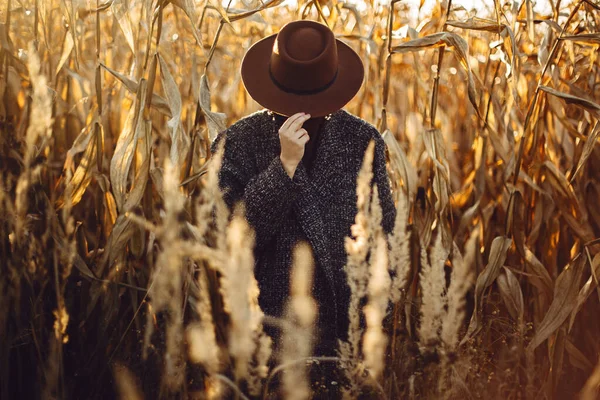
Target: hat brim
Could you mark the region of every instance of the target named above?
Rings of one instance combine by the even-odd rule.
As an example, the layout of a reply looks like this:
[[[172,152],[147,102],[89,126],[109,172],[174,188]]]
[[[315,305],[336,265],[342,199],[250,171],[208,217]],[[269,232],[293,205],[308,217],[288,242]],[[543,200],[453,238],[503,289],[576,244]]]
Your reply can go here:
[[[313,117],[325,116],[340,109],[350,101],[360,89],[364,76],[364,68],[360,58],[353,49],[336,38],[336,43],[338,54],[338,73],[333,83],[324,90],[314,94],[296,94],[287,92],[281,89],[272,81],[269,71],[270,57],[277,34],[273,34],[257,42],[248,49],[242,61],[241,68],[241,74],[243,83],[250,96],[263,107],[282,115],[289,116],[299,112],[304,112],[309,114]]]

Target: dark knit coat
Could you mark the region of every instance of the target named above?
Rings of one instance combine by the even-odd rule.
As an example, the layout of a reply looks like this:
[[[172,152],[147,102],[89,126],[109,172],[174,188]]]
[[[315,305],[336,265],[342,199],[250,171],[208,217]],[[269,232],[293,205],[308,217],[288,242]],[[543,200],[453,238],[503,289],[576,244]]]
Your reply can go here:
[[[281,150],[278,130],[282,122],[276,120],[269,110],[261,110],[241,119],[217,136],[211,145],[214,153],[221,140],[226,139],[222,164],[219,175],[219,183],[228,207],[232,210],[237,201],[244,201],[247,220],[255,232],[255,275],[260,287],[259,305],[267,315],[282,317],[289,292],[291,262],[293,246],[303,239],[311,244],[316,261],[312,296],[317,300],[319,316],[318,323],[322,347],[331,350],[338,338],[346,338],[350,292],[343,268],[346,262],[344,238],[351,235],[350,228],[357,212],[356,181],[367,146],[371,140],[375,141],[373,183],[377,183],[383,214],[382,226],[386,233],[392,232],[396,212],[393,201],[385,161],[385,144],[378,130],[367,122],[343,110],[336,111],[324,123],[312,168],[308,170],[300,160],[292,180],[284,169],[279,156]],[[273,336],[279,335],[274,329],[266,329]]]

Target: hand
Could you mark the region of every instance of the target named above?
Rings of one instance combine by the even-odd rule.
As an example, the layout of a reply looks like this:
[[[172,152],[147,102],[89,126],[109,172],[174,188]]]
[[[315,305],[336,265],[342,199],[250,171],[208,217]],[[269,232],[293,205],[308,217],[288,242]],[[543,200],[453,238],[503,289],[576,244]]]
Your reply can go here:
[[[300,113],[296,113],[287,119],[279,129],[279,135],[281,147],[281,152],[280,157],[282,164],[288,174],[292,179],[298,164],[304,155],[305,145],[309,140],[310,138],[307,131],[302,128],[303,123],[310,118],[310,114]]]

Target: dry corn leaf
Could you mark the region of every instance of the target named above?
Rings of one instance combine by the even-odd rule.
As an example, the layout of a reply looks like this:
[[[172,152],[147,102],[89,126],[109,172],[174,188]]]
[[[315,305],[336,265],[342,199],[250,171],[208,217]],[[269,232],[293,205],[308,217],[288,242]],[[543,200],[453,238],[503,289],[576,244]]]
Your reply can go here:
[[[510,315],[517,321],[519,325],[522,324],[524,315],[524,303],[522,290],[518,280],[514,274],[507,268],[503,265],[502,271],[498,277],[497,280],[499,291]]]
[[[484,269],[477,278],[475,290],[475,308],[468,328],[467,333],[461,342],[462,345],[481,328],[481,316],[482,298],[484,290],[494,282],[500,273],[506,259],[508,250],[513,240],[504,236],[498,236],[492,241],[488,263]]]
[[[546,294],[548,298],[552,298],[553,290],[553,281],[548,271],[531,250],[526,246],[524,247],[525,254],[524,258],[526,262],[527,269],[531,269],[532,275],[528,276],[532,284],[538,288],[541,292]]]
[[[386,129],[382,135],[390,155],[390,161],[392,165],[392,169],[398,173],[401,177],[407,193],[410,199],[414,198],[416,191],[416,185],[417,179],[416,172],[408,160],[405,153],[393,134],[389,129]]]
[[[64,196],[67,194],[71,195],[70,202],[72,207],[78,204],[91,181],[98,157],[98,153],[102,154],[104,149],[103,142],[104,135],[100,124],[96,122],[94,125],[93,132],[81,160],[70,181],[64,191],[62,195],[57,202],[56,207],[59,209],[65,205],[65,200]]]
[[[127,43],[131,50],[134,55],[136,54],[135,42],[134,37],[133,26],[130,15],[129,10],[129,0],[113,0],[111,5],[111,9],[113,14],[117,20],[120,28],[124,35]]]
[[[581,309],[588,298],[597,287],[598,289],[598,284],[593,277],[600,275],[600,252],[594,256],[592,261],[591,270],[591,274],[588,280],[583,286],[579,292],[577,297],[576,304],[570,316],[569,325],[569,333],[572,328],[576,318],[577,314]]]
[[[600,105],[591,100],[586,99],[568,94],[540,84],[539,89],[558,97],[564,100],[568,104],[574,104],[583,107],[590,112],[597,118],[600,119]]]
[[[447,25],[465,29],[492,32],[499,33],[504,40],[489,44],[492,48],[501,43],[503,43],[506,50],[509,61],[504,56],[504,52],[500,50],[500,59],[506,66],[506,72],[505,77],[509,79],[511,84],[511,92],[516,103],[519,104],[520,99],[517,93],[518,62],[518,55],[517,44],[514,33],[508,25],[502,24],[492,20],[477,18],[469,18],[466,22],[456,21],[448,21]],[[507,45],[507,38],[511,42]]]
[[[171,111],[172,117],[167,123],[170,133],[171,140],[170,155],[171,162],[175,166],[177,171],[180,171],[185,160],[185,157],[189,149],[190,141],[183,129],[181,122],[182,101],[179,89],[173,77],[169,71],[167,64],[162,56],[158,53],[158,59],[160,64],[163,89]]]
[[[204,73],[201,78],[200,97],[200,106],[206,118],[210,142],[212,143],[218,134],[220,132],[226,129],[226,114],[211,111],[211,97],[208,79]]]
[[[92,11],[97,12],[95,11],[100,12],[107,10],[112,4],[114,0],[106,0],[106,1],[98,5],[98,7],[94,10]]]
[[[552,161],[546,160],[542,165],[542,169],[548,172],[545,176],[549,181],[554,189],[560,194],[569,200],[571,206],[574,207],[578,213],[580,209],[579,204],[577,197],[573,191],[573,189],[564,175]]]
[[[58,220],[58,217],[55,211],[50,205],[50,201],[44,192],[42,196],[45,207],[48,213],[48,218],[51,220],[52,226],[56,227],[56,230],[49,230],[50,235],[57,245],[61,253],[66,254],[73,257],[72,260],[73,265],[85,276],[95,280],[96,276],[90,269],[77,252],[72,253],[70,245],[67,241],[62,225]]]
[[[106,267],[111,267],[118,258],[123,255],[123,250],[135,232],[132,226],[133,222],[126,215],[122,214],[117,217],[117,218],[108,239],[101,258],[98,263],[98,268],[97,273],[99,277],[103,277]]]
[[[520,190],[515,190],[509,204],[507,220],[508,224],[507,231],[512,233],[514,242],[518,252],[525,261],[527,269],[530,269],[532,273],[527,275],[533,285],[550,298],[552,297],[553,289],[553,282],[547,270],[544,266],[526,244],[525,223],[524,213],[525,207]]]
[[[66,33],[65,38],[63,45],[63,52],[54,72],[54,76],[56,77],[62,68],[69,57],[74,47],[74,43],[72,35],[68,33]]]
[[[585,256],[581,255],[564,269],[558,277],[555,284],[554,298],[542,321],[537,328],[534,336],[527,347],[527,352],[532,352],[561,326],[569,316],[576,304],[579,288],[579,284],[586,261]]]
[[[499,33],[504,29],[506,25],[500,24],[496,21],[492,20],[474,17],[466,20],[467,21],[462,21],[448,20],[446,23],[447,25],[465,29],[483,31]]]
[[[96,279],[94,274],[87,265],[78,253],[74,253],[72,261],[73,265],[85,276],[92,279]],[[55,231],[51,231],[51,235],[58,247],[61,252],[62,253],[71,255],[71,249],[67,242],[64,238],[59,236],[60,234],[57,235]]]
[[[82,129],[79,135],[75,139],[70,149],[67,151],[63,168],[63,170],[70,169],[74,169],[74,157],[79,154],[84,152],[87,148],[89,143],[92,138],[94,133],[93,129],[93,125],[89,125]]]
[[[561,40],[567,40],[576,42],[581,43],[583,43],[595,45],[599,45],[600,43],[600,33],[584,33],[586,34],[569,35],[560,37]]]
[[[570,181],[572,185],[575,178],[580,170],[586,162],[592,153],[594,147],[597,143],[597,140],[600,134],[600,122],[597,120],[595,126],[592,132],[588,137],[583,148],[577,167]]]
[[[110,178],[112,189],[118,208],[121,213],[125,212],[124,206],[127,199],[128,183],[131,166],[138,142],[144,132],[143,113],[146,95],[146,81],[142,80],[140,84],[140,89],[137,95],[134,105],[130,110],[123,129],[119,136],[113,156],[111,160],[110,171]],[[132,190],[137,189],[133,186]]]
[[[442,32],[405,42],[392,48],[391,53],[394,54],[419,51],[428,48],[432,48],[444,46],[450,47],[454,49],[454,53],[467,74],[467,79],[468,96],[470,101],[479,116],[479,108],[477,104],[477,93],[475,87],[475,83],[468,59],[469,55],[467,42],[457,34],[448,32]]]
[[[135,139],[137,143],[135,150],[136,154],[136,174],[131,185],[131,189],[126,196],[126,201],[123,207],[123,212],[128,212],[140,204],[148,181],[150,164],[151,159],[152,143],[151,133],[152,131],[152,123],[148,120],[144,120],[139,122],[136,130]]]
[[[261,6],[252,10],[241,12],[234,15],[229,16],[229,21],[234,22],[243,19],[245,19],[252,16],[260,11],[277,6],[284,2],[284,0],[269,0]]]
[[[76,33],[78,18],[74,14],[76,13],[73,1],[70,1],[70,8],[66,0],[61,1],[62,8],[68,22],[68,28],[70,33],[72,37],[73,45],[75,52],[75,60],[76,68],[79,69],[79,59],[80,59],[78,42],[77,37],[77,31]]]
[[[567,339],[565,348],[569,356],[569,360],[571,364],[575,367],[584,371],[588,371],[593,369],[594,365],[590,361],[572,342],[568,337]]]
[[[187,17],[189,18],[192,31],[192,33],[200,49],[204,49],[202,41],[202,37],[196,26],[198,19],[196,14],[195,5],[193,0],[169,0],[169,2],[183,10]],[[225,12],[225,17],[227,22],[229,23],[226,13]]]
[[[211,5],[218,13],[221,17],[223,21],[224,21],[228,24],[231,24],[231,22],[228,15],[228,11],[224,8],[221,1],[215,1],[216,4],[211,4]],[[188,1],[190,0],[185,0]]]
[[[436,198],[435,209],[440,214],[446,207],[449,200],[449,178],[450,170],[448,162],[446,158],[444,142],[439,129],[428,129],[423,136],[423,140],[428,154],[435,166],[433,187]]]
[[[125,76],[118,72],[110,68],[101,62],[99,63],[103,68],[109,72],[122,83],[123,83],[128,90],[136,95],[138,92],[139,84],[134,80]],[[169,105],[165,99],[153,92],[152,97],[152,107],[156,109],[163,114],[169,117],[172,117]]]
[[[559,383],[562,374],[566,337],[565,327],[560,327],[553,340],[551,346],[550,368],[551,380],[551,393],[555,393]]]

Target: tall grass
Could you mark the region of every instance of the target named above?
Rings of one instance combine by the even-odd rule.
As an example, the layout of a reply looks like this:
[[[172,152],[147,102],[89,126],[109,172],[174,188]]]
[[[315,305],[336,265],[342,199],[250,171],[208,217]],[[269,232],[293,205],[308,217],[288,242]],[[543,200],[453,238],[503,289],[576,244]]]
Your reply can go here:
[[[342,391],[351,399],[361,394],[378,398],[597,398],[599,394],[600,274],[600,149],[599,3],[595,0],[551,1],[550,15],[538,14],[531,0],[492,3],[477,13],[444,0],[412,20],[407,3],[321,1],[292,4],[277,0],[216,2],[187,0],[7,0],[0,3],[0,391],[0,398],[173,398],[269,398],[281,393],[288,398],[308,398],[313,388],[307,362],[339,369],[347,378]],[[298,247],[294,261],[291,295],[282,321],[260,311],[252,250],[254,240],[241,207],[229,213],[216,182],[221,153],[211,154],[210,145],[219,130],[260,107],[244,92],[238,66],[248,46],[300,17],[323,21],[362,56],[367,80],[347,110],[378,126],[387,145],[388,169],[398,212],[393,232],[387,237],[380,227],[381,211],[368,183],[372,174],[372,146],[367,150],[358,182],[358,214],[346,243],[348,280],[352,289],[349,340],[339,346],[339,357],[311,359],[311,336],[319,307],[311,297],[312,261],[308,248]],[[264,331],[265,324],[279,324],[285,333],[281,348],[275,347]]]

